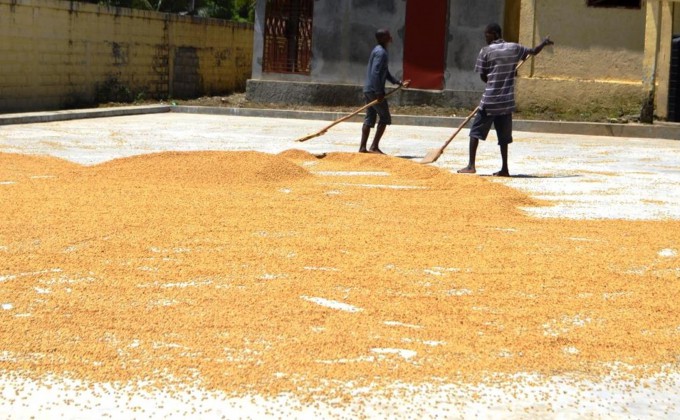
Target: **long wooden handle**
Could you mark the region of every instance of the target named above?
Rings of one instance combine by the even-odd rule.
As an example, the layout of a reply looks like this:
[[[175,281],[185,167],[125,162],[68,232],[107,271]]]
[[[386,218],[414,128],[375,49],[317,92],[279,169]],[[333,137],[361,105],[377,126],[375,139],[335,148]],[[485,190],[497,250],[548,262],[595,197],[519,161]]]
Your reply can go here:
[[[479,110],[479,106],[477,106],[465,119],[459,126],[457,129],[444,144],[441,148],[442,149],[439,149],[443,151],[456,136],[464,127],[475,115]]]
[[[298,142],[303,142],[319,136],[323,134],[329,130],[329,129],[338,124],[349,119],[370,107],[375,105],[381,101],[376,99],[353,112],[336,120],[316,133],[306,136],[296,140]],[[391,95],[402,88],[404,86],[400,84],[398,87],[392,90],[385,95],[385,98]]]
[[[446,148],[448,145],[462,129],[474,116],[479,110],[479,106],[477,106],[472,112],[462,123],[458,128],[452,135],[445,143],[442,147],[442,150]],[[527,56],[527,59],[523,60],[516,66],[515,71],[519,70],[520,67],[526,62],[528,58]]]
[[[465,119],[458,127],[458,128],[438,150],[434,156],[433,154],[429,160],[427,156],[423,159],[423,163],[429,163],[433,162],[439,158],[449,144],[458,134],[465,126],[475,115],[479,110],[479,104]],[[519,70],[529,57],[519,62],[515,68],[515,71]]]
[[[524,63],[529,60],[530,55],[528,55],[525,59],[518,63],[518,64],[515,69],[515,72],[517,72]]]

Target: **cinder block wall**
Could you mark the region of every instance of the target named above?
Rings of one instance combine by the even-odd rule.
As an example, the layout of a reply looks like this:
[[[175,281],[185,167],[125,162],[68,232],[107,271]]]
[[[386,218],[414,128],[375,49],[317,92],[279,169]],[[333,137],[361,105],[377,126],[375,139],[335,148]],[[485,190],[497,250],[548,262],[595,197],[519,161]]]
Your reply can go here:
[[[244,89],[252,67],[253,26],[219,20],[143,11],[56,0],[0,0],[0,113],[61,109],[88,106],[100,100],[112,100],[128,98],[183,98],[220,94]]]

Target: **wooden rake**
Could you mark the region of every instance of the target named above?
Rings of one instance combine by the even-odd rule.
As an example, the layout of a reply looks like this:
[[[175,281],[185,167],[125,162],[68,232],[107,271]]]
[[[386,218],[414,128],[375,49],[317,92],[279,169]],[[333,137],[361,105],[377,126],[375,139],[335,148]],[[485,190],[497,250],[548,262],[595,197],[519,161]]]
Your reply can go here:
[[[475,115],[479,110],[479,106],[477,106],[459,126],[457,129],[441,147],[437,149],[433,149],[429,151],[426,155],[419,163],[423,164],[427,164],[435,162],[443,153],[445,149],[451,142],[456,136]],[[516,72],[527,60],[527,58],[518,64],[515,70]]]
[[[345,116],[334,121],[330,124],[319,131],[301,138],[297,139],[296,142],[304,142],[313,138],[320,136],[324,134],[331,128],[340,123],[349,119],[372,106],[380,102],[380,100],[376,99],[353,112]],[[402,84],[398,86],[386,94],[384,98],[386,98],[404,87]]]

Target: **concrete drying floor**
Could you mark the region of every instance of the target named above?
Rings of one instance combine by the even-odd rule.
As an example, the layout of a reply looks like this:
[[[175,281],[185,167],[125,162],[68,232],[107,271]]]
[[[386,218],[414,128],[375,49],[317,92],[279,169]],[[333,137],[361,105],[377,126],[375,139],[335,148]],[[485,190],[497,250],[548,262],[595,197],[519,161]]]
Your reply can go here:
[[[623,138],[515,132],[515,143],[510,146],[510,161],[511,179],[493,179],[525,192],[536,198],[553,201],[556,206],[540,209],[527,209],[530,213],[545,217],[590,218],[615,218],[648,220],[680,217],[680,141],[640,138]],[[87,165],[125,156],[172,150],[253,150],[276,153],[289,149],[300,149],[315,153],[338,151],[349,152],[357,150],[360,124],[347,122],[334,127],[326,134],[301,144],[293,140],[318,131],[329,123],[318,121],[171,113],[88,119],[46,123],[0,126],[0,152],[51,155]],[[381,146],[386,153],[418,161],[431,149],[440,147],[453,132],[451,128],[402,126],[388,127]],[[467,163],[467,130],[463,130],[434,165],[453,172]],[[480,176],[489,175],[500,168],[500,158],[493,131],[488,141],[479,145],[477,167]]]
[[[680,374],[672,371],[658,380],[622,382],[615,381],[593,384],[557,377],[552,382],[529,389],[520,397],[500,388],[471,386],[465,389],[434,385],[427,389],[407,389],[402,401],[376,399],[359,410],[321,403],[290,410],[296,404],[285,398],[266,400],[257,397],[240,399],[211,394],[152,393],[130,396],[105,385],[88,388],[82,384],[57,381],[52,388],[9,376],[0,379],[0,418],[137,418],[161,418],[189,416],[193,418],[231,418],[282,417],[302,418],[347,417],[358,411],[367,417],[386,418],[482,417],[529,418],[537,417],[582,418],[671,418],[680,416]],[[680,219],[680,141],[668,140],[564,135],[515,132],[515,142],[510,148],[511,179],[489,178],[525,192],[533,197],[554,202],[553,207],[527,208],[527,212],[539,217],[593,219]],[[289,149],[301,149],[315,154],[334,151],[351,152],[357,150],[360,123],[343,123],[325,135],[299,144],[293,140],[323,128],[329,122],[171,113],[0,126],[0,152],[49,155],[88,165],[126,156],[172,150],[253,150],[276,153]],[[382,148],[388,154],[419,161],[429,149],[440,147],[453,131],[449,128],[401,126],[390,126],[383,139]],[[463,130],[434,165],[453,172],[467,162],[467,130]],[[480,175],[487,176],[499,168],[499,153],[493,137],[479,146],[477,167]],[[457,404],[448,403],[452,396],[456,396]],[[0,179],[0,189],[7,180]]]

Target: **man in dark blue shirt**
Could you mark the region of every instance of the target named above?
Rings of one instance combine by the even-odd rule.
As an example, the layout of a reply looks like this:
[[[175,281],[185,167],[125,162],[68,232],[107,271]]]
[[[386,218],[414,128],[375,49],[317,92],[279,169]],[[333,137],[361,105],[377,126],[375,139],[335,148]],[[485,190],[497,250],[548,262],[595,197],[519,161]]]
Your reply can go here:
[[[385,98],[385,84],[388,79],[392,84],[408,86],[408,81],[403,83],[397,79],[389,72],[388,65],[388,57],[387,46],[393,41],[390,32],[385,29],[379,29],[375,35],[378,45],[373,49],[369,58],[366,78],[363,90],[365,96],[366,104],[378,100],[377,104],[367,108],[364,123],[362,129],[362,134],[359,153],[369,153],[384,154],[379,148],[379,143],[385,131],[387,125],[391,125],[391,116],[388,104]],[[378,115],[380,117],[373,141],[369,149],[367,149],[367,143],[371,129],[375,126]]]

